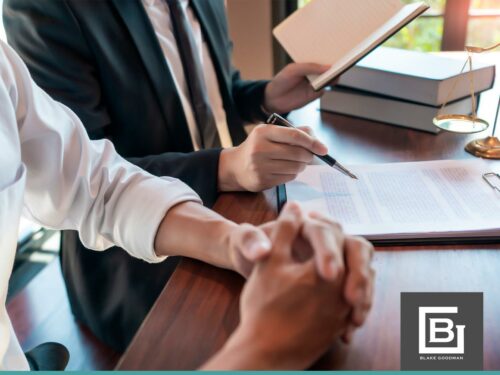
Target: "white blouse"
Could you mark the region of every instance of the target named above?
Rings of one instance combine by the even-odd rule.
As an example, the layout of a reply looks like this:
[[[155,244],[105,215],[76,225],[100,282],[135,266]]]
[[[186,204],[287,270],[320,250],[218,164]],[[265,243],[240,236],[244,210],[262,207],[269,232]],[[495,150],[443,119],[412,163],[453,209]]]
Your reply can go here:
[[[199,197],[186,185],[172,177],[157,178],[122,159],[115,151],[112,144],[106,140],[90,141],[78,117],[65,106],[53,100],[33,82],[25,65],[14,51],[4,43],[0,42],[0,278],[0,370],[25,370],[29,367],[12,328],[5,306],[9,278],[11,274],[16,250],[19,221],[21,215],[49,228],[77,230],[84,245],[100,251],[115,245],[125,248],[133,256],[149,262],[160,262],[165,258],[156,256],[153,246],[155,235],[161,220],[169,209],[180,202],[189,201],[200,202]]]

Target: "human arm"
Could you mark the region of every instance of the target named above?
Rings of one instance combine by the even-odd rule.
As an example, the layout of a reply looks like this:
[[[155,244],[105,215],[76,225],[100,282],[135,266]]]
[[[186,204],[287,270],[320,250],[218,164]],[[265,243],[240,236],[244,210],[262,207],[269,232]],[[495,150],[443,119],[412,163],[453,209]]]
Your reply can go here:
[[[128,125],[124,122],[122,113],[116,114],[115,97],[112,87],[121,67],[111,68],[105,64],[106,59],[95,50],[99,43],[92,43],[92,38],[98,38],[100,28],[91,29],[85,28],[73,3],[69,1],[8,0],[4,1],[4,19],[9,42],[23,59],[28,67],[35,82],[54,99],[68,106],[82,121],[91,139],[113,139],[113,135]],[[199,195],[206,206],[211,207],[218,197],[217,177],[220,149],[203,150],[196,152],[181,153],[177,152],[163,152],[167,146],[152,142],[146,126],[143,137],[137,142],[144,142],[145,150],[134,157],[127,157],[127,160],[156,176],[169,176],[178,178],[189,185]],[[123,110],[130,118],[139,117],[129,123],[141,123],[141,105]],[[137,83],[137,90],[148,85],[147,81]],[[165,137],[175,142],[175,137],[157,136],[160,138]],[[111,90],[113,97],[108,96]]]
[[[246,190],[259,191],[291,179],[304,167],[304,152],[308,154],[305,159],[312,159],[311,151],[288,136],[289,130],[257,131],[240,146],[225,150],[216,149],[185,153],[163,152],[167,146],[156,139],[164,139],[175,143],[176,134],[165,135],[165,126],[150,132],[147,127],[140,133],[141,120],[147,121],[148,116],[116,106],[116,96],[113,87],[113,78],[120,81],[120,67],[127,62],[120,59],[113,64],[105,54],[99,53],[103,46],[94,40],[105,37],[98,27],[89,28],[87,17],[82,19],[80,5],[73,1],[19,0],[6,0],[4,6],[4,16],[9,42],[26,62],[35,81],[55,99],[70,107],[82,121],[91,139],[108,138],[116,142],[118,149],[134,143],[134,134],[123,135],[119,140],[115,136],[123,126],[134,125],[132,131],[140,135],[138,142],[144,144],[136,156],[127,159],[133,163],[155,175],[176,177],[185,182],[197,192],[208,207],[213,205],[220,191]],[[230,64],[229,58],[225,57],[221,63],[232,79],[232,100],[241,116],[247,121],[256,116],[256,112],[262,113],[261,108],[265,86],[263,82],[244,81]],[[209,26],[226,31],[221,33],[222,46],[231,44],[225,26],[225,10],[223,2],[215,1],[203,5],[220,13],[220,24]],[[149,88],[147,81],[135,83],[136,90],[128,91],[124,98],[124,104],[130,106],[134,93],[143,88]],[[280,84],[271,83],[268,87],[282,87],[272,92],[290,88],[288,75],[278,74]],[[91,23],[96,26],[103,26],[104,20],[98,19]],[[137,119],[128,124],[128,117]],[[122,112],[130,116],[124,118]],[[259,120],[264,119],[261,113]],[[301,149],[296,153],[297,146]]]
[[[241,317],[239,325],[220,351],[205,363],[202,370],[295,370],[307,368],[329,348],[333,341],[342,335],[350,324],[351,307],[345,298],[343,285],[350,282],[342,268],[338,268],[334,279],[326,280],[318,275],[313,258],[306,255],[309,251],[307,243],[312,246],[312,238],[301,217],[300,211],[296,205],[288,205],[284,209],[278,221],[267,228],[273,247],[269,257],[259,262],[255,267],[242,292],[240,304]],[[359,242],[362,248],[356,248],[358,252],[372,252],[369,245]],[[362,267],[362,271],[368,273],[371,269],[368,261]],[[357,241],[354,237],[345,236],[350,240]]]
[[[17,120],[22,159],[27,171],[25,198],[25,215],[43,225],[58,229],[72,229],[77,230],[83,243],[88,247],[101,250],[113,245],[125,248],[131,255],[150,262],[159,262],[172,253],[179,255],[187,255],[223,267],[234,269],[230,252],[239,250],[239,236],[247,242],[255,236],[260,242],[259,235],[265,240],[265,235],[254,228],[234,224],[202,207],[198,196],[182,182],[172,178],[157,178],[122,159],[114,150],[109,141],[90,141],[79,119],[66,107],[54,101],[33,83],[25,66],[12,49],[2,44],[3,67],[2,72],[3,81],[8,82],[7,91],[10,95],[13,117]],[[154,244],[161,223],[167,220],[174,230],[179,229],[184,240],[189,237],[205,239],[204,246],[190,241],[188,246],[168,247],[169,253],[161,246],[156,250]],[[202,236],[220,227],[218,234],[227,233],[231,246],[222,246],[217,237]],[[207,250],[218,252],[216,256]],[[187,216],[188,226],[184,220]]]
[[[231,56],[233,48],[233,44],[229,36],[225,8],[223,1],[214,2],[214,6],[219,16],[219,24],[225,44],[224,50],[228,51],[226,63],[231,71],[231,79],[232,97],[240,115],[243,120],[251,123],[262,122],[273,112],[284,114],[301,107],[320,97],[325,91],[314,91],[306,76],[319,75],[327,71],[331,66],[309,63],[292,63],[287,65],[270,80],[247,80],[243,79],[237,67],[233,66]]]
[[[62,151],[67,151],[78,152],[82,153],[82,145],[86,144],[86,142],[79,144],[84,138],[88,140],[81,131],[81,124],[71,111],[67,108],[58,104],[53,101],[44,93],[36,86],[31,81],[27,72],[23,64],[23,66],[22,69],[24,73],[25,85],[25,93],[30,93],[34,96],[39,96],[33,94],[34,91],[39,94],[40,98],[44,97],[44,102],[49,110],[55,113],[61,112],[61,114],[53,117],[57,117],[57,119],[52,118],[48,120],[55,122],[53,123],[47,123],[48,127],[45,129],[47,134],[44,134],[45,137],[50,138],[59,138],[57,133],[59,129],[55,129],[53,126],[59,122],[58,118],[65,119],[71,126],[71,123],[78,124],[77,129],[79,131],[75,131],[75,129],[70,130],[69,141],[74,142],[70,149],[64,150],[59,150],[62,146],[68,147],[68,145],[59,145],[52,150],[58,150],[59,157]],[[94,142],[92,147],[97,147],[98,151],[97,153],[101,155],[101,157],[108,157],[111,159],[116,158],[119,160],[114,151],[108,142]],[[234,254],[238,255],[241,254],[237,251],[226,251],[230,255],[225,259],[225,263],[221,262],[219,258],[217,265],[219,265],[238,270],[243,273],[241,268],[248,268],[248,264],[243,267],[238,267],[236,264],[231,267],[228,258],[232,257],[232,261],[235,262],[239,260],[239,256],[235,256]],[[45,171],[44,172],[50,171],[50,168],[57,166],[59,162],[47,161],[40,158],[35,154],[33,157],[33,163],[44,164],[48,166],[44,168],[44,167],[36,168],[32,169],[40,172]],[[54,220],[54,223],[46,223],[46,225],[57,227],[72,229],[73,228],[78,228],[74,222],[67,223]],[[205,244],[201,244],[201,246],[197,246],[195,247],[201,251],[195,255],[191,252],[190,255],[199,259],[205,260],[204,256],[207,256],[207,252],[203,253],[202,250]],[[88,171],[86,170],[78,171],[78,168],[74,167],[70,167],[71,171],[74,173],[81,173],[82,176],[86,176]],[[85,240],[84,242],[89,247],[99,247],[99,248],[107,246],[107,245],[100,246],[92,245],[91,240],[88,244]],[[172,254],[185,254],[182,252],[178,252],[175,250],[180,250],[180,248],[174,249],[170,249]],[[146,196],[144,200],[144,204],[150,203],[152,207],[154,204],[148,201],[149,196]],[[190,226],[189,229],[194,233],[194,226]],[[93,161],[97,162],[102,161],[102,159],[97,158]],[[40,119],[35,118],[33,123],[37,123]],[[183,186],[177,180],[176,182],[179,186]],[[61,216],[65,215],[63,210],[61,210]],[[33,111],[33,113],[37,114],[36,107]],[[124,163],[125,166],[130,167],[130,164]],[[203,222],[202,216],[200,214],[200,221]],[[235,168],[241,168],[236,163]],[[118,242],[116,243],[124,247],[122,243]],[[74,187],[79,191],[81,187]],[[162,255],[169,254],[169,253],[162,252]],[[230,248],[233,250],[236,248],[234,246]],[[31,149],[36,150],[37,146]],[[25,154],[29,157],[29,152]],[[36,199],[33,199],[34,202],[37,203]],[[249,256],[250,261],[253,257]],[[37,140],[36,136],[33,140]],[[76,196],[76,192],[70,192],[75,194]],[[71,202],[67,202],[68,206]],[[39,219],[43,221],[43,217]],[[205,261],[209,261],[212,259],[208,259]],[[96,208],[96,205],[91,206]],[[198,237],[203,238],[203,235]],[[36,130],[32,133],[35,134]],[[22,65],[19,62],[20,67]],[[43,123],[44,119],[41,119]],[[102,221],[98,222],[102,224]],[[183,251],[187,251],[184,248]],[[17,57],[16,55],[16,59],[19,60]],[[115,226],[118,228],[120,226]],[[186,227],[181,229],[186,229]],[[174,206],[172,203],[172,207]],[[13,54],[10,55],[14,56]]]
[[[261,191],[294,180],[298,174],[304,170],[309,163],[313,160],[314,154],[325,155],[328,151],[327,147],[307,131],[270,125],[258,125],[241,145],[223,150],[220,156],[218,173],[219,187],[222,191]]]

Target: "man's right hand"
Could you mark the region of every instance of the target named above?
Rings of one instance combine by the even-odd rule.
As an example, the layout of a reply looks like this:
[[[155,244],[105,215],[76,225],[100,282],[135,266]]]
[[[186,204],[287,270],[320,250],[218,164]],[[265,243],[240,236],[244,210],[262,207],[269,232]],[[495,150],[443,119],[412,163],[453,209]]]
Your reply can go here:
[[[313,160],[313,154],[325,155],[328,151],[326,146],[310,134],[312,132],[306,128],[298,129],[288,128],[269,125],[258,125],[241,145],[223,150],[220,157],[218,176],[218,183],[219,191],[247,191],[258,192],[292,180]]]
[[[345,330],[349,323],[350,306],[343,297],[344,273],[343,267],[339,268],[334,280],[325,280],[318,273],[314,257],[301,261],[296,258],[297,239],[301,236],[302,222],[299,206],[288,204],[283,210],[270,236],[273,247],[267,260],[256,265],[241,295],[241,323],[239,328],[245,335],[249,335],[259,351],[263,365],[260,369],[274,370],[279,369],[304,369],[318,359]]]
[[[274,225],[264,228],[274,246],[267,257],[258,262],[254,267],[241,296],[241,315],[240,324],[221,351],[214,356],[203,369],[250,370],[303,369],[309,366],[328,349],[334,340],[344,334],[352,324],[352,315],[356,310],[345,288],[358,292],[360,285],[356,276],[358,272],[370,274],[369,260],[356,260],[355,256],[346,254],[346,267],[337,267],[334,277],[326,279],[318,273],[317,259],[310,248],[314,244],[304,245],[312,240],[307,225],[322,229],[308,220],[304,221],[299,207],[294,204],[288,204]],[[369,246],[353,237],[345,236],[343,243],[344,251],[358,253],[358,257],[366,257],[370,252]],[[362,305],[359,311],[363,320],[367,312]],[[372,277],[367,277],[366,282],[372,285]],[[304,241],[296,241],[302,236]],[[372,302],[370,294],[368,302]]]

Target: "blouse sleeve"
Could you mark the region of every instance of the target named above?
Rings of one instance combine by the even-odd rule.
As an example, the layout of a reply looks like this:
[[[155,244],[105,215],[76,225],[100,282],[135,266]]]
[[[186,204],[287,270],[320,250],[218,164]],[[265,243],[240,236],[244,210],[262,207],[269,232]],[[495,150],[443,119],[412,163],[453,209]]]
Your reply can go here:
[[[177,179],[166,177],[154,177],[120,157],[110,142],[105,140],[91,141],[78,117],[68,108],[52,99],[33,82],[25,65],[11,48],[2,44],[3,53],[10,71],[2,74],[7,85],[10,97],[15,108],[23,162],[27,170],[26,188],[24,202],[24,215],[49,228],[77,230],[84,245],[97,250],[103,250],[113,245],[123,247],[133,256],[149,262],[160,262],[165,257],[158,257],[153,248],[156,232],[161,221],[169,209],[182,202],[193,201],[201,203],[200,198],[186,185]]]

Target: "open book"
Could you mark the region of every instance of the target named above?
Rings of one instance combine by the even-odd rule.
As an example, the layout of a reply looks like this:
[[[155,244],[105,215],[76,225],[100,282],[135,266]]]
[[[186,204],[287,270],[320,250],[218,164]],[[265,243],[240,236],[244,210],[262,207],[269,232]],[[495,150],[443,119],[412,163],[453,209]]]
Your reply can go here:
[[[489,164],[482,160],[438,161],[360,165],[348,166],[360,178],[357,180],[349,179],[327,166],[309,166],[293,182],[286,184],[287,200],[299,202],[306,210],[314,210],[326,213],[342,224],[347,233],[363,236],[373,241],[388,240],[403,240],[454,239],[465,238],[472,239],[487,238],[500,243],[500,193],[496,192],[482,177],[485,173],[492,172],[493,164]]]
[[[319,90],[345,71],[403,27],[429,8],[425,3],[421,2],[405,5],[399,0],[314,0],[295,12],[275,28],[273,34],[295,62],[310,62],[331,65],[330,69],[322,75],[308,77],[314,89]]]

